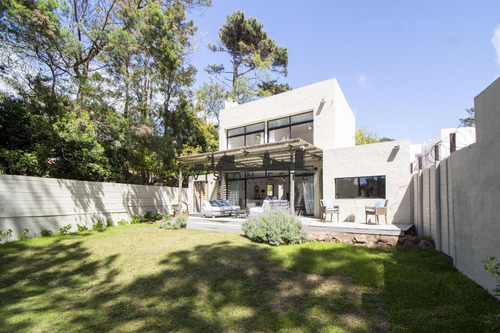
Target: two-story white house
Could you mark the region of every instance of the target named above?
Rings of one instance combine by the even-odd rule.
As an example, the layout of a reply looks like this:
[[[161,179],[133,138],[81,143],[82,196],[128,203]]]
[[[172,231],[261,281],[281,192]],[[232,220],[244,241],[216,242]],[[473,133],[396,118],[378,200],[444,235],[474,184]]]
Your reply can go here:
[[[233,204],[248,208],[261,205],[266,197],[289,201],[290,207],[304,215],[319,216],[321,199],[332,199],[340,208],[340,220],[360,221],[365,219],[363,206],[373,204],[378,198],[389,199],[389,223],[398,215],[397,222],[409,221],[409,210],[402,215],[398,212],[410,179],[409,160],[409,140],[355,147],[355,117],[346,100],[336,79],[332,79],[241,105],[228,101],[219,115],[219,152],[178,157],[182,168],[196,168],[201,174],[192,178],[190,183],[191,209],[199,212],[201,202],[214,198],[226,198]],[[213,175],[203,175],[204,170]]]

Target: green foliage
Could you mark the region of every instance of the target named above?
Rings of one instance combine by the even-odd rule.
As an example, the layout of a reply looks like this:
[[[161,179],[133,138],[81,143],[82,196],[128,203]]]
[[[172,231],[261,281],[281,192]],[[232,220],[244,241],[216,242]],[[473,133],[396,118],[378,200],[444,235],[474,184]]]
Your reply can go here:
[[[178,168],[174,156],[184,153],[209,151],[217,147],[216,128],[197,115],[192,89],[196,71],[186,60],[191,50],[191,40],[196,29],[193,22],[186,19],[186,11],[211,5],[209,0],[184,1],[147,1],[143,3],[131,2],[68,0],[29,1],[7,0],[0,5],[1,51],[10,61],[1,64],[0,89],[9,89],[9,94],[0,94],[0,173],[97,181],[114,181],[127,183],[173,185]]]
[[[475,125],[475,111],[474,107],[473,107],[469,109],[465,109],[468,115],[466,118],[461,118],[460,120],[460,124],[461,126],[470,127],[474,127]]]
[[[173,219],[168,215],[170,218],[165,218],[165,221],[162,223],[161,228],[166,229],[177,229],[186,228],[188,216],[187,216],[183,214],[179,214]]]
[[[73,225],[69,224],[60,228],[59,229],[59,233],[62,235],[67,234],[69,233],[72,226]]]
[[[141,219],[142,218],[137,217],[133,217],[130,222],[130,224],[138,224],[142,222]]]
[[[41,236],[44,237],[48,237],[52,236],[53,232],[51,230],[43,229],[41,232]]]
[[[487,260],[483,260],[484,265],[483,268],[487,271],[496,279],[499,284],[493,289],[494,296],[500,297],[500,262],[498,262],[494,256],[492,256],[487,258]],[[500,330],[500,313],[488,313],[485,317],[486,323],[492,331]]]
[[[122,219],[119,221],[118,220],[118,225],[121,226],[127,225],[129,224],[126,220]]]
[[[4,241],[8,241],[6,240],[12,236],[12,229],[8,229],[8,230],[2,232],[0,229],[0,243],[2,243]]]
[[[28,235],[29,229],[25,228],[24,228],[21,234],[17,236],[19,241],[22,241],[28,239]]]
[[[245,102],[253,99],[264,91],[271,94],[274,89],[259,89],[259,84],[262,86],[271,81],[270,78],[273,73],[286,76],[288,63],[288,53],[286,48],[276,45],[275,41],[268,37],[267,33],[263,28],[263,24],[253,17],[246,18],[244,13],[239,10],[227,17],[227,22],[219,29],[220,45],[208,45],[213,52],[223,52],[228,54],[231,62],[231,68],[226,69],[223,65],[210,65],[205,69],[208,73],[224,79],[218,79],[222,82],[231,81],[230,91],[228,95],[239,102]],[[286,89],[285,86],[274,85],[273,88]]]
[[[158,213],[154,215],[154,220],[157,221],[162,219],[163,218],[162,214]]]
[[[155,216],[154,212],[148,211],[144,214],[143,219],[149,221],[153,221]]]
[[[98,232],[102,232],[105,231],[105,227],[103,223],[99,220],[98,220],[93,224],[92,229],[98,231]]]
[[[286,211],[280,210],[271,210],[251,217],[242,224],[242,229],[245,234],[245,236],[256,242],[262,242],[277,246],[277,245],[288,244],[299,244],[305,242],[307,239],[307,230],[300,220],[294,215]]]
[[[106,223],[106,227],[113,227],[114,225],[113,221],[111,220],[107,220]]]
[[[83,232],[88,231],[88,227],[84,225],[81,225],[77,224],[77,231],[79,232]]]

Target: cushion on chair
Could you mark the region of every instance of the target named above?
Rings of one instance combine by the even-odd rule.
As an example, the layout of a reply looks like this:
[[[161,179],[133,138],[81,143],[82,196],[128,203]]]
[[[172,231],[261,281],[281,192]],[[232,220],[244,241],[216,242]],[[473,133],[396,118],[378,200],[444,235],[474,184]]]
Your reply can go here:
[[[387,200],[380,200],[376,202],[373,207],[385,207],[386,201]]]
[[[321,199],[321,205],[325,207],[328,210],[333,210],[337,208],[334,208],[332,200],[329,200]]]

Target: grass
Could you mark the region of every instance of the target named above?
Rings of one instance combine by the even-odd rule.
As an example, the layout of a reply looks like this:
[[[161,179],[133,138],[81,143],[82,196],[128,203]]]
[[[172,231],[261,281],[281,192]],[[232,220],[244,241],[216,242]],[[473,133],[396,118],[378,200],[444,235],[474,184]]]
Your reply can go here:
[[[308,243],[298,246],[271,247],[253,243],[238,234],[190,230],[160,230],[157,225],[130,225],[110,228],[102,233],[90,232],[36,239],[0,245],[0,332],[91,332],[100,331],[121,332],[125,331],[144,332],[166,331],[173,332],[277,331],[298,332],[478,332],[485,331],[481,316],[487,312],[500,312],[500,303],[475,284],[454,270],[448,258],[435,251],[407,251],[403,249],[370,249],[339,244]]]

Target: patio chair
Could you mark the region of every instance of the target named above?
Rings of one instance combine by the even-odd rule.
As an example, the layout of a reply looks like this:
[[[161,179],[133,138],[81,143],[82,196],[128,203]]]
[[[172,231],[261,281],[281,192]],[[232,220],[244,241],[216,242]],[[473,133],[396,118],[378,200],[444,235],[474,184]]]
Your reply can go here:
[[[380,215],[384,215],[386,224],[387,224],[387,208],[388,200],[380,200],[376,202],[374,206],[365,206],[365,215],[367,223],[368,221],[368,215],[374,215],[375,217],[375,221],[378,225],[379,223],[379,217]]]
[[[337,222],[339,222],[339,206],[334,206],[332,200],[328,200],[322,199],[320,201],[321,206],[320,207],[320,211],[321,221],[323,221],[323,214],[325,217],[325,222],[327,219],[327,214],[331,214],[331,221],[333,221],[333,214],[337,214]]]

